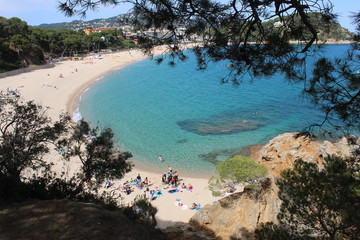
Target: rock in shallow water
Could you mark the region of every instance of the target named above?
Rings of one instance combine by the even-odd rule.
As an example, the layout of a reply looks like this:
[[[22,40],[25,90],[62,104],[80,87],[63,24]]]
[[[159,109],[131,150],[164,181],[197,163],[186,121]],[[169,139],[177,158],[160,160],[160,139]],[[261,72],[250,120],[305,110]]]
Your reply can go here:
[[[248,120],[235,118],[231,118],[219,119],[210,118],[208,119],[190,119],[182,121],[176,123],[184,130],[196,133],[200,135],[207,135],[230,134],[238,132],[253,130],[265,125],[264,123],[259,121],[253,120]]]

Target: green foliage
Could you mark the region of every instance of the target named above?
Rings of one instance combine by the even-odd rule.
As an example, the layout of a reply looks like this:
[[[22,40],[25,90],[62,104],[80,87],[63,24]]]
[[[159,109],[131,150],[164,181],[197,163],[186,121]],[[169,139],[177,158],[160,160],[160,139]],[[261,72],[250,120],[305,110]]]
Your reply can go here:
[[[309,239],[313,238],[320,239],[356,239],[360,233],[360,209],[360,194],[355,190],[360,188],[360,180],[356,175],[354,171],[358,166],[354,168],[342,159],[336,156],[332,156],[325,159],[326,163],[324,169],[320,170],[315,163],[308,163],[301,160],[297,161],[293,169],[282,172],[281,177],[278,181],[279,190],[279,197],[282,201],[280,212],[278,216],[280,225],[276,227],[272,224],[263,225],[258,231],[257,229],[258,239],[275,239],[270,237],[285,231],[288,235],[293,237],[287,239]]]
[[[131,170],[132,164],[126,161],[132,155],[126,151],[120,154],[114,154],[114,134],[108,129],[98,132],[98,128],[92,129],[87,122],[81,121],[75,126],[70,125],[68,116],[60,116],[60,120],[54,122],[46,116],[46,110],[30,101],[25,103],[21,102],[18,92],[7,90],[7,94],[0,91],[0,205],[32,199],[48,200],[53,199],[66,199],[77,201],[95,203],[112,211],[121,207],[117,201],[121,196],[113,192],[98,195],[97,191],[91,192],[85,182],[89,183],[93,176],[99,184],[107,177],[113,177],[122,178],[124,174]],[[51,164],[44,159],[44,155],[49,152],[50,146],[59,147],[69,147],[64,153],[65,157],[78,156],[83,165],[80,176],[74,176],[69,180],[58,178],[55,173],[51,171]],[[140,199],[131,206],[122,210],[135,218],[132,219],[152,227],[156,226],[155,215],[158,211],[145,199]],[[28,168],[41,169],[43,174],[31,176],[22,176],[23,170]],[[93,190],[97,190],[97,184]]]
[[[22,67],[25,67],[29,64],[34,63],[38,64],[44,61],[44,56],[38,53],[37,49],[31,41],[31,32],[26,22],[22,21],[18,18],[12,18],[8,19],[1,17],[0,18],[0,72],[8,71]]]
[[[244,189],[255,190],[259,190],[259,185],[257,184],[248,184],[250,185],[246,185],[244,188]]]
[[[215,197],[218,197],[222,195],[223,194],[219,191],[212,191],[212,195]]]
[[[126,161],[128,159],[133,156],[128,152],[123,152],[119,154],[114,154],[114,135],[111,129],[107,128],[99,132],[99,128],[91,128],[87,122],[81,120],[72,130],[70,139],[61,143],[64,147],[65,144],[69,150],[63,153],[68,158],[74,156],[79,158],[83,166],[79,177],[83,182],[90,181],[94,178],[98,184],[102,183],[107,178],[113,177],[121,179],[124,174],[131,171],[133,164]]]
[[[267,169],[263,166],[256,163],[251,159],[245,156],[237,155],[237,156],[230,158],[225,161],[221,162],[216,166],[216,170],[222,180],[227,179],[231,179],[238,182],[244,181],[247,179],[253,179],[263,177],[267,174]]]
[[[62,135],[66,133],[69,117],[64,115],[60,117],[59,121],[54,122],[44,114],[47,112],[42,107],[37,105],[32,102],[22,103],[19,96],[14,92],[9,91],[9,93],[0,93],[0,175],[2,175],[13,178],[13,181],[20,182],[20,175],[23,169],[29,167],[33,169],[46,168],[50,168],[49,164],[44,161],[43,157],[49,150],[50,144],[56,145]]]
[[[82,31],[76,31],[64,29],[57,30],[40,28],[33,27],[29,27],[26,22],[22,21],[18,18],[13,18],[7,19],[0,16],[0,72],[3,72],[23,67],[27,67],[30,64],[41,64],[45,63],[44,56],[55,58],[57,57],[72,56],[74,52],[82,52],[97,51],[101,49],[108,48],[117,49],[134,47],[134,42],[122,39],[122,32],[117,30],[109,30],[99,33],[94,32],[88,36]],[[104,35],[105,40],[101,39]]]
[[[264,166],[257,164],[251,159],[247,157],[239,155],[233,157],[221,162],[216,165],[216,172],[218,173],[218,177],[211,177],[208,182],[208,187],[212,192],[213,196],[220,196],[224,194],[227,189],[233,187],[235,183],[243,182],[247,180],[259,178],[263,177],[267,174],[267,170]],[[253,188],[258,188],[258,184],[254,184]]]
[[[359,98],[360,94],[360,73],[356,70],[359,66],[359,54],[355,52],[348,52],[347,56],[341,59],[339,58],[332,60],[322,57],[316,62],[311,79],[307,82],[304,94],[316,105],[322,108],[326,115],[325,121],[326,121],[332,124],[331,116],[337,115],[349,128],[359,128],[360,110]]]
[[[312,36],[311,30],[307,29],[300,16],[298,15],[293,18],[286,16],[280,18],[276,18],[269,21],[263,23],[264,29],[270,34],[288,34],[290,40],[297,41],[295,40],[309,41]],[[330,19],[327,15],[320,12],[310,12],[306,14],[308,18],[310,24],[314,26],[318,33],[318,38],[320,41],[335,40],[347,40],[352,41],[352,34],[346,29],[341,27],[341,25],[334,20],[334,16],[330,16]]]
[[[98,183],[102,183],[105,178],[112,177],[122,178],[124,174],[131,170],[132,164],[126,161],[132,155],[126,151],[120,154],[114,154],[113,144],[113,139],[114,135],[110,129],[106,129],[98,133],[98,129],[92,129],[87,122],[82,121],[77,125],[72,127],[69,123],[70,118],[64,115],[57,121],[53,121],[46,116],[46,110],[30,101],[25,103],[21,102],[19,95],[9,89],[7,93],[0,92],[0,177],[8,182],[3,184],[3,188],[0,195],[12,197],[17,195],[16,186],[23,186],[22,173],[24,169],[29,168],[36,170],[42,170],[43,175],[35,177],[36,178],[27,176],[26,182],[31,182],[38,181],[40,191],[48,191],[51,196],[61,193],[62,185],[64,189],[64,193],[68,194],[70,188],[78,189],[83,187],[81,183],[92,180],[94,177]],[[83,165],[80,176],[70,179],[73,183],[78,182],[77,187],[61,180],[56,179],[55,173],[52,172],[50,163],[44,160],[44,156],[48,153],[51,146],[57,148],[62,147],[67,147],[67,151],[61,152],[67,157],[75,156],[79,157]],[[49,191],[58,183],[59,188],[53,195]],[[9,194],[3,195],[4,191]],[[66,197],[64,194],[59,197]],[[7,186],[13,186],[13,189]],[[23,195],[24,191],[20,189]]]

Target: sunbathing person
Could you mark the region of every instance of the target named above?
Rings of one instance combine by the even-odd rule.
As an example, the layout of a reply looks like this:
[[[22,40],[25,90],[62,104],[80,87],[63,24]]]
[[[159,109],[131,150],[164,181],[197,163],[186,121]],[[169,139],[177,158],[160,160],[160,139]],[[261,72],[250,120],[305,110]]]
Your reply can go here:
[[[149,181],[147,177],[146,177],[143,182],[143,184],[147,186],[149,183]]]
[[[197,207],[198,209],[198,204],[194,203],[193,203],[190,208],[192,210],[196,209]]]

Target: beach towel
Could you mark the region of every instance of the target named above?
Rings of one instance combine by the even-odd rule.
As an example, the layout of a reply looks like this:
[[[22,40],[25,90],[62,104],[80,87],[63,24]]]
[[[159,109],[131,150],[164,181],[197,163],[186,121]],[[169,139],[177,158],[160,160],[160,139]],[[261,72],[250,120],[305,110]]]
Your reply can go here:
[[[188,208],[188,206],[187,205],[183,205],[182,208],[182,210],[187,210]]]
[[[177,189],[173,189],[168,191],[171,195],[172,194],[180,191]]]
[[[154,195],[157,196],[162,196],[163,194],[162,190],[159,191],[161,192],[156,191]]]

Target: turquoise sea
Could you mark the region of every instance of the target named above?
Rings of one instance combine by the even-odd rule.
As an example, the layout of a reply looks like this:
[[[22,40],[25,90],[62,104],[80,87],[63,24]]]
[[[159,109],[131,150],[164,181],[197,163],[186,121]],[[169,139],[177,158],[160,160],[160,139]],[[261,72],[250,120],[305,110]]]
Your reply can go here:
[[[132,161],[138,166],[156,169],[165,169],[168,165],[182,173],[194,175],[211,173],[214,168],[213,160],[221,161],[239,152],[248,145],[261,144],[282,133],[302,130],[311,123],[318,122],[322,119],[323,114],[300,96],[302,84],[292,85],[287,83],[280,74],[266,79],[245,80],[238,88],[230,84],[220,84],[220,78],[226,74],[226,63],[212,64],[204,71],[196,71],[196,59],[192,56],[185,62],[179,62],[174,68],[165,63],[158,65],[154,61],[148,60],[140,61],[112,72],[100,79],[82,94],[79,109],[82,116],[94,126],[111,127],[115,133],[118,145],[122,151],[130,151],[133,155]],[[325,45],[324,54],[328,56],[338,56],[345,53],[349,46],[345,45]],[[163,156],[164,162],[160,163],[158,159],[159,155]],[[307,64],[312,64],[310,59]]]

